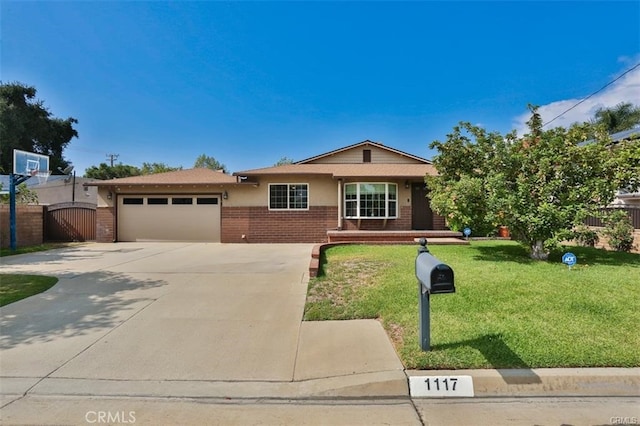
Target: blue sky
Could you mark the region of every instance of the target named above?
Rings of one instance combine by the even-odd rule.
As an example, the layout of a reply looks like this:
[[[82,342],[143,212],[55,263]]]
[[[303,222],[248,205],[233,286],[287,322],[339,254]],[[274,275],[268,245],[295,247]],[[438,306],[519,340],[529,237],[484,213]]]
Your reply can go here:
[[[458,121],[469,121],[503,133],[522,127],[529,103],[539,105],[546,121],[598,90],[640,62],[640,2],[497,1],[447,2],[242,2],[2,1],[1,6],[1,67],[3,83],[18,81],[38,88],[38,96],[57,118],[76,117],[79,138],[73,139],[64,155],[81,175],[87,167],[107,161],[107,154],[118,154],[118,162],[138,166],[152,161],[189,168],[203,152],[226,165],[231,172],[269,166],[283,157],[299,160],[368,139],[429,159],[434,153],[427,148],[431,140],[443,140]],[[553,123],[559,125],[590,119],[595,108],[630,101],[640,105],[640,68],[634,70]]]

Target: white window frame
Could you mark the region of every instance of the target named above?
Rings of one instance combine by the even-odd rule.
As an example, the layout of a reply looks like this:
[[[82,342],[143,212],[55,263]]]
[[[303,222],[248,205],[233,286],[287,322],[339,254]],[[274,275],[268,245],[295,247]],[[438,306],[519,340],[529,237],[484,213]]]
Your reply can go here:
[[[396,219],[398,216],[398,184],[391,182],[350,182],[344,184],[344,195],[343,197],[345,217],[347,219]],[[385,185],[384,200],[384,215],[379,216],[369,215],[362,215],[361,212],[363,209],[362,202],[363,202],[361,189],[363,185]],[[356,198],[347,200],[348,193],[347,186],[354,185],[356,186]],[[348,215],[347,203],[356,203],[356,215]],[[389,187],[395,187],[395,199],[390,199],[389,194]],[[390,206],[395,203],[395,214],[389,216]]]
[[[268,209],[271,211],[309,211],[309,203],[310,199],[309,194],[309,183],[270,183],[268,186]],[[287,208],[272,208],[271,190],[272,186],[287,186]],[[294,191],[296,186],[302,186],[306,187],[306,203],[305,207],[291,207],[291,194],[292,188]]]

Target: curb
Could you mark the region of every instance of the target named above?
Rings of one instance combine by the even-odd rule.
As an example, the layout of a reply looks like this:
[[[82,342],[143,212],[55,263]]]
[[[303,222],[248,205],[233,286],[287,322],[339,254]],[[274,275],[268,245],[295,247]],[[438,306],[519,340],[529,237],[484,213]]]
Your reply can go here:
[[[209,398],[231,400],[262,399],[282,399],[286,400],[358,398],[376,399],[381,398],[408,398],[409,393],[406,375],[401,371],[385,371],[285,382],[251,381],[148,380],[132,380],[128,381],[112,380],[60,378],[46,378],[28,390],[23,389],[29,380],[19,378],[3,379],[8,385],[2,395],[8,399],[20,397],[24,395],[53,397],[57,396],[125,398]]]
[[[407,377],[418,376],[471,376],[473,380],[473,385],[475,397],[547,397],[574,396],[578,397],[597,396],[615,396],[640,397],[640,368],[548,368],[544,369],[500,369],[478,370],[406,370]]]
[[[142,398],[211,398],[234,399],[287,399],[291,400],[333,398],[417,398],[411,396],[408,383],[409,377],[422,376],[472,376],[475,398],[518,397],[640,397],[640,368],[589,368],[571,369],[549,368],[551,369],[428,370],[383,371],[288,382],[216,381],[114,381],[79,379],[47,378],[27,392],[32,396],[86,396]],[[24,379],[6,379],[7,389],[3,393],[5,397],[24,395]]]

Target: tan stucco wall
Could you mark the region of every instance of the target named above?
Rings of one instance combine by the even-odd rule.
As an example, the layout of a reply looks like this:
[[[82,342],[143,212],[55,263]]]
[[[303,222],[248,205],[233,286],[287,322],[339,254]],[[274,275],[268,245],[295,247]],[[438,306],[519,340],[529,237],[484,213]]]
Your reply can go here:
[[[299,176],[279,176],[277,177],[265,177],[260,179],[260,183],[257,187],[249,184],[237,185],[228,189],[228,199],[224,201],[224,206],[233,207],[268,206],[269,198],[269,184],[289,184],[296,183],[309,185],[309,206],[337,206],[337,182],[331,178],[327,177],[313,177],[311,178]]]
[[[99,187],[97,195],[97,207],[113,207],[116,199],[116,195],[147,194],[178,194],[199,195],[203,194],[214,195],[220,195],[220,197],[226,188],[217,185],[206,187],[195,187],[192,185],[185,185],[177,188],[173,187],[169,188],[165,185],[159,185],[155,186],[135,186],[119,188],[115,190],[105,187]],[[108,198],[109,193],[112,193],[112,199]],[[231,186],[227,186],[228,190],[231,191]]]
[[[75,185],[75,195],[73,182],[71,178],[67,183],[62,179],[58,179],[50,181],[45,184],[34,186],[30,188],[38,195],[38,203],[47,205],[74,201],[96,204],[97,192],[96,187],[83,186],[83,183],[91,181],[83,178],[76,178]]]
[[[309,185],[309,206],[338,206],[338,180],[328,176],[266,176],[261,178],[258,185],[246,184],[235,184],[205,187],[195,187],[188,185],[178,188],[174,187],[169,189],[165,186],[136,186],[119,188],[115,190],[104,187],[98,188],[96,200],[98,207],[114,207],[116,195],[129,194],[210,194],[221,195],[226,191],[228,196],[227,200],[222,200],[222,205],[228,207],[241,207],[268,206],[269,196],[269,184],[299,183]],[[352,182],[373,182],[380,183],[389,182],[398,184],[398,207],[411,206],[411,188],[405,188],[405,180],[381,179],[343,179],[341,184]],[[111,191],[112,199],[107,197]]]
[[[339,181],[330,177],[306,177],[272,176],[261,178],[258,187],[248,184],[232,186],[227,189],[228,195],[228,199],[223,201],[223,205],[229,207],[238,207],[267,206],[269,198],[269,184],[299,183],[309,185],[309,206],[324,206],[333,207],[338,205],[338,187]],[[405,181],[377,179],[375,180],[353,179],[344,179],[341,184],[352,182],[378,182],[382,183],[387,182],[398,184],[398,207],[411,206],[411,188],[405,188]]]

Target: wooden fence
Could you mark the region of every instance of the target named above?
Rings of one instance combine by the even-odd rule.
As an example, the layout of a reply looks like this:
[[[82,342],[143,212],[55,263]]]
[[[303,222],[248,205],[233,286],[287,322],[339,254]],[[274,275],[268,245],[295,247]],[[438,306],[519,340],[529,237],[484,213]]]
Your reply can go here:
[[[636,229],[640,229],[640,207],[622,207],[618,208],[608,208],[600,210],[604,213],[619,210],[623,210],[627,212],[632,221],[633,227]],[[585,222],[586,226],[603,227],[606,226],[601,219],[596,217],[589,217]]]

